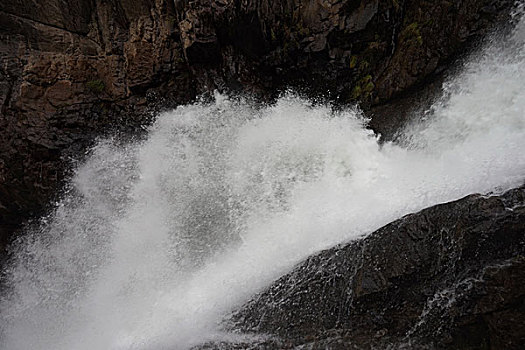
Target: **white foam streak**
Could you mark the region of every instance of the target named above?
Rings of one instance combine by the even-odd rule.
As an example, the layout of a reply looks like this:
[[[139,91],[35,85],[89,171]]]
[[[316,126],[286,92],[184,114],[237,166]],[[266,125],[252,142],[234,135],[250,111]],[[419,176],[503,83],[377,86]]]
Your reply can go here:
[[[109,139],[95,147],[89,160],[77,170],[71,190],[53,214],[15,246],[17,258],[7,270],[9,292],[1,302],[2,337],[1,349],[183,349],[207,340],[227,338],[218,325],[227,314],[310,254],[338,243],[360,237],[405,214],[475,192],[501,191],[522,184],[525,178],[525,54],[525,27],[522,20],[510,39],[486,49],[484,54],[468,64],[462,74],[446,85],[444,98],[435,104],[423,120],[405,130],[403,142],[380,145],[356,109],[335,113],[327,106],[316,106],[291,94],[283,97],[274,106],[258,107],[217,94],[215,103],[196,103],[159,116],[145,141],[119,147]]]

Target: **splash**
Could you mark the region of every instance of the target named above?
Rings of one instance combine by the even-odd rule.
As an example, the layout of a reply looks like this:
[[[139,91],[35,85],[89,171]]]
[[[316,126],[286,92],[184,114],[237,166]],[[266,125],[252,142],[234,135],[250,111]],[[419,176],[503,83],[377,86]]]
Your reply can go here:
[[[500,192],[523,183],[525,175],[525,27],[522,19],[508,38],[490,46],[444,87],[444,95],[419,122],[405,129],[400,142],[380,144],[357,108],[338,112],[287,93],[274,104],[262,107],[217,94],[214,103],[199,102],[159,115],[146,140],[121,146],[111,140],[99,142],[86,162],[78,168],[69,190],[52,215],[43,218],[39,227],[28,231],[13,248],[17,258],[6,268],[7,287],[1,302],[1,349],[184,349],[206,341],[233,337],[219,330],[223,317],[309,255],[324,248],[368,234],[396,218],[434,204],[452,200],[474,192]]]

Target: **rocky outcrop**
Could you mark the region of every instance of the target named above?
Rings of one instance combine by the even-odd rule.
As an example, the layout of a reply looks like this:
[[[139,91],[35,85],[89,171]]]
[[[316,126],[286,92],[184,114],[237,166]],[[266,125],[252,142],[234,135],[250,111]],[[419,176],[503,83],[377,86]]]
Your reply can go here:
[[[363,239],[327,250],[309,258],[238,310],[227,323],[229,328],[238,331],[268,335],[270,339],[248,344],[207,344],[204,349],[281,349],[290,348],[327,349],[442,349],[521,349],[525,341],[525,216],[525,186],[498,196],[472,195],[457,201],[435,206],[391,223]]]
[[[168,1],[95,1],[87,0],[71,2],[48,0],[35,4],[22,1],[3,1],[0,6],[0,99],[1,105],[0,128],[0,247],[25,218],[38,215],[57,191],[71,161],[81,159],[86,146],[98,135],[128,127],[135,128],[148,118],[148,110],[162,102],[158,96],[180,103],[187,102],[195,96],[189,73],[184,61],[173,4]]]
[[[365,108],[383,104],[395,97],[404,95],[439,72],[471,43],[490,29],[492,24],[505,17],[513,0],[416,1],[412,0],[175,0],[83,0],[72,2],[45,0],[37,4],[20,1],[3,1],[0,6],[0,246],[23,220],[40,213],[59,186],[72,159],[78,159],[95,136],[128,127],[135,129],[150,118],[150,111],[190,101],[198,94],[215,89],[249,92],[268,100],[289,86],[313,95],[322,94],[339,103],[361,102]],[[386,120],[372,125],[382,131],[392,130],[382,109],[376,109],[377,120]]]

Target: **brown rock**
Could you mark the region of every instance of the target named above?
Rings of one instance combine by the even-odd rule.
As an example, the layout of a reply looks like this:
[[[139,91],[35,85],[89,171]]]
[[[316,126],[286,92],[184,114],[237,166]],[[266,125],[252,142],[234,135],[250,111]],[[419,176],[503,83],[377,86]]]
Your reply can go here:
[[[286,87],[293,86],[315,95],[324,94],[342,104],[359,100],[365,106],[382,104],[424,82],[441,70],[475,38],[487,32],[493,23],[505,17],[513,0],[416,1],[412,0],[265,0],[259,1],[209,0],[181,1],[153,0],[83,0],[71,2],[47,0],[38,3],[16,0],[0,2],[0,207],[0,236],[3,240],[26,219],[39,215],[59,186],[68,166],[63,159],[79,153],[98,135],[117,129],[133,129],[150,119],[149,111],[190,101],[198,94],[216,89],[248,91],[269,101]]]

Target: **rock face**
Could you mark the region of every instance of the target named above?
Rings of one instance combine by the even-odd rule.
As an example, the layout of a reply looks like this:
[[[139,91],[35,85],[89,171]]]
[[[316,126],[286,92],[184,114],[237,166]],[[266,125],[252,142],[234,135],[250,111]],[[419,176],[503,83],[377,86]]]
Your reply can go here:
[[[312,94],[322,93],[341,103],[361,101],[364,107],[382,104],[424,82],[441,70],[476,38],[487,32],[493,23],[506,17],[513,0],[416,1],[410,0],[263,0],[85,0],[75,1],[47,0],[36,3],[14,0],[0,2],[0,247],[22,221],[41,212],[64,178],[71,159],[78,159],[95,136],[128,127],[132,129],[149,120],[149,111],[190,101],[198,94],[215,89],[247,91],[269,100],[285,87],[292,86]],[[382,122],[375,125],[380,131]]]
[[[166,1],[73,1],[45,0],[36,4],[24,1],[2,1],[0,7],[0,108],[0,247],[24,219],[40,213],[60,185],[71,158],[79,160],[86,146],[96,137],[108,131],[119,130],[129,126],[135,127],[146,120],[144,114],[149,106],[156,102],[155,91],[162,91],[163,96],[182,102],[189,101],[194,95],[178,38],[173,3]]]
[[[269,334],[278,338],[251,344],[209,344],[203,348],[253,348],[270,349],[293,348],[322,349],[426,349],[522,349],[525,339],[525,186],[498,196],[488,197],[473,195],[457,201],[432,207],[415,214],[409,215],[380,229],[364,239],[324,251],[308,259],[236,312],[229,321],[229,327],[239,331]]]

